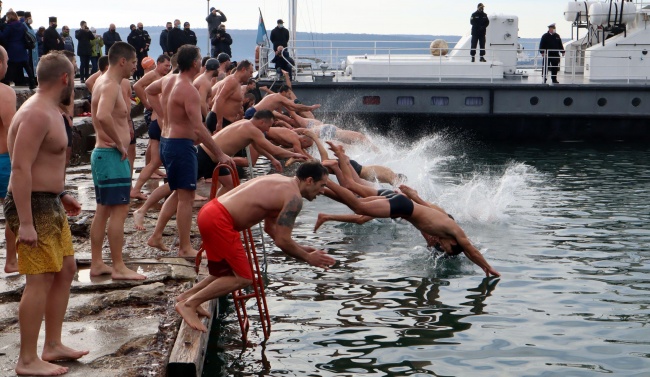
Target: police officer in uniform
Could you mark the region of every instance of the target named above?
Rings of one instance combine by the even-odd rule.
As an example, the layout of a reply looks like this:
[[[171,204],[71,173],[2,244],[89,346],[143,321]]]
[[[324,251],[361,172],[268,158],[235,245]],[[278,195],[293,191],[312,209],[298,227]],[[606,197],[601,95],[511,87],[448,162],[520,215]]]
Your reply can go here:
[[[472,14],[471,17],[470,22],[472,26],[471,33],[471,49],[470,53],[472,62],[475,62],[475,57],[477,44],[480,44],[480,62],[487,62],[484,58],[485,53],[486,35],[486,30],[489,24],[489,20],[484,10],[484,4],[480,2],[477,6],[477,11]]]
[[[547,70],[551,72],[552,82],[556,84],[559,83],[557,79],[557,74],[559,70],[560,54],[564,55],[565,53],[560,35],[555,32],[555,23],[548,26],[548,32],[543,35],[540,42],[539,49],[541,54],[544,58],[544,67],[548,69],[543,69],[543,82],[546,83],[547,79]]]

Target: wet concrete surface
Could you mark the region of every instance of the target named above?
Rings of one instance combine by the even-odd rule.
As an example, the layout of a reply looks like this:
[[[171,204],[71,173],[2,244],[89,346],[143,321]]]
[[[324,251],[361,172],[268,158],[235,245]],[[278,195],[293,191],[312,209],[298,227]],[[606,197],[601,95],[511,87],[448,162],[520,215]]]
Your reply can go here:
[[[78,270],[71,288],[71,296],[63,328],[63,343],[76,349],[87,349],[91,352],[76,362],[60,364],[70,367],[69,376],[164,376],[167,359],[182,319],[174,310],[174,297],[190,287],[196,276],[192,263],[177,257],[177,233],[175,219],[171,220],[165,230],[163,239],[171,251],[165,252],[149,247],[146,242],[153,230],[162,202],[150,211],[145,219],[146,231],[135,231],[132,214],[143,202],[132,202],[130,214],[125,223],[124,259],[128,266],[147,276],[145,281],[114,281],[109,276],[91,277],[89,271],[91,255],[89,233],[95,209],[95,197],[87,154],[78,159],[78,165],[70,167],[67,172],[66,189],[77,197],[82,206],[81,215],[68,218],[73,232],[73,241]],[[24,275],[0,273],[0,376],[12,376],[18,356],[19,344],[18,307],[25,281]],[[138,139],[134,181],[144,164],[144,154],[148,139]],[[163,184],[163,180],[152,180],[143,188],[143,192],[150,192],[159,185]],[[193,245],[198,249],[200,242],[198,230],[194,222],[192,230]],[[201,183],[197,192],[204,196],[209,196],[210,184]],[[4,262],[6,250],[4,237],[0,237],[0,260]],[[110,263],[110,253],[106,241],[103,248],[103,258]],[[44,334],[44,326],[41,326],[39,349],[40,355]],[[0,233],[4,234],[4,215],[0,219]],[[195,203],[195,216],[204,201]]]

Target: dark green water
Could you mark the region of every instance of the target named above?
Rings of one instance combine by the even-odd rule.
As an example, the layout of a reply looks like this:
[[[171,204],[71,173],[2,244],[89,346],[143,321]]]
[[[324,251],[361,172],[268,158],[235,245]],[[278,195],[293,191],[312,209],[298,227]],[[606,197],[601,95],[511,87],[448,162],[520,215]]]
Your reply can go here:
[[[647,146],[622,144],[604,145],[570,144],[535,146],[481,146],[447,142],[442,138],[432,138],[400,148],[384,140],[376,140],[385,152],[370,156],[363,150],[349,152],[363,164],[382,163],[408,175],[410,184],[425,198],[438,203],[452,214],[502,277],[486,279],[481,270],[463,257],[457,260],[436,259],[425,247],[417,231],[407,223],[376,220],[362,226],[327,223],[315,235],[311,230],[318,212],[350,213],[346,208],[323,197],[305,204],[293,235],[301,242],[328,250],[339,262],[327,273],[294,260],[267,244],[269,280],[267,298],[272,318],[272,335],[265,349],[259,346],[240,352],[239,328],[232,312],[223,322],[206,366],[204,376],[597,376],[650,376],[650,153]],[[253,317],[252,341],[260,341],[261,328],[257,317]]]

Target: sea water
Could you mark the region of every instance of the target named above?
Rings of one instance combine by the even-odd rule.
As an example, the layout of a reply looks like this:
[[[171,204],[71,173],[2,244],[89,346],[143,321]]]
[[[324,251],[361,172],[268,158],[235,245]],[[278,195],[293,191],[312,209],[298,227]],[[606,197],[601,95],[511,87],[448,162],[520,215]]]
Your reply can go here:
[[[487,279],[482,271],[463,256],[455,259],[440,258],[427,249],[418,231],[405,221],[373,220],[363,225],[327,223],[316,233],[311,232],[318,212],[351,213],[349,209],[324,197],[305,203],[293,233],[297,242],[327,250],[338,262],[328,272],[287,257],[266,239],[268,283],[267,296],[273,331],[265,347],[258,345],[241,351],[240,330],[231,308],[212,337],[217,350],[210,351],[203,376],[570,376],[650,376],[650,153],[646,146],[577,144],[490,146],[442,135],[432,135],[417,141],[404,142],[372,136],[380,151],[371,153],[366,147],[349,147],[349,154],[363,165],[382,164],[408,176],[407,184],[417,189],[422,197],[447,209],[502,277]],[[252,300],[248,302],[252,321],[250,340],[261,343],[261,329]]]

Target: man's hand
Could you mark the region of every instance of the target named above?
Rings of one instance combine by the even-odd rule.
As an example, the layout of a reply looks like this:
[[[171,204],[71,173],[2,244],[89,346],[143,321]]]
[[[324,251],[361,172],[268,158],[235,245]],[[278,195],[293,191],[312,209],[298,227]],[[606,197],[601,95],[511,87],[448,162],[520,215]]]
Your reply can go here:
[[[281,163],[276,159],[272,159],[274,160],[271,160],[272,167],[278,172],[283,172],[283,168]]]
[[[23,243],[31,247],[37,247],[38,237],[33,224],[25,225],[20,224],[18,232],[18,236],[17,243]]]
[[[122,145],[114,144],[113,147],[117,149],[121,154],[121,159],[122,161],[126,159],[127,157],[127,148],[126,148]]]
[[[217,156],[218,163],[225,164],[230,166],[234,169],[236,169],[236,166],[234,160],[229,156],[222,152],[221,154]]]
[[[68,216],[76,216],[80,214],[81,210],[81,206],[75,198],[71,195],[67,194],[62,197],[61,196],[61,201],[65,209]]]
[[[330,256],[323,250],[314,250],[307,256],[307,261],[310,265],[323,268],[327,270],[336,263],[336,260]]]

